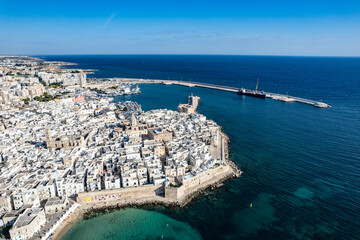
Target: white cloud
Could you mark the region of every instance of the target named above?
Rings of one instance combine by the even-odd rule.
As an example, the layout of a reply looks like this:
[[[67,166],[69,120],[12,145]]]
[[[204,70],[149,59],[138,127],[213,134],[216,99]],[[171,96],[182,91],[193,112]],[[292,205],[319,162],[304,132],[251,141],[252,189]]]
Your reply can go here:
[[[103,29],[106,29],[108,25],[113,19],[116,15],[116,13],[114,13],[110,15],[106,21],[103,26]]]

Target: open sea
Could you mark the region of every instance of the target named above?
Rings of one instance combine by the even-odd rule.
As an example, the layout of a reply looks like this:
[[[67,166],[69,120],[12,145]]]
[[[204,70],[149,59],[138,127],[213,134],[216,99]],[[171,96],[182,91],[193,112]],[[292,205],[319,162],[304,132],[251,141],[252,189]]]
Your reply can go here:
[[[227,181],[224,186],[196,199],[185,208],[167,209],[163,207],[154,207],[143,209],[130,208],[102,215],[89,220],[80,220],[64,235],[63,240],[132,239],[327,239],[360,239],[360,58],[229,56],[153,55],[76,55],[70,56],[44,56],[46,60],[58,60],[76,63],[72,68],[95,69],[94,74],[87,77],[125,77],[151,79],[172,79],[202,82],[254,89],[258,76],[260,90],[324,101],[333,107],[326,109],[320,109],[309,105],[240,96],[232,93],[208,89],[158,85],[140,85],[142,93],[134,96],[116,97],[115,101],[131,100],[140,103],[143,110],[163,108],[175,110],[179,103],[186,103],[188,94],[193,93],[201,97],[198,111],[219,124],[230,138],[231,159],[245,172],[240,178]]]

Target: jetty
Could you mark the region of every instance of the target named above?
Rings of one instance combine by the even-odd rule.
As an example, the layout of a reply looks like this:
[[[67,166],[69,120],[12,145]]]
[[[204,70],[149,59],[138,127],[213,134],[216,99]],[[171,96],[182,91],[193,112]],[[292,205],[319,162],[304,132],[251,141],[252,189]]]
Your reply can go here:
[[[146,79],[122,78],[113,78],[111,79],[91,79],[97,82],[94,86],[101,87],[104,85],[108,86],[108,84],[121,83],[146,84],[157,84],[172,85],[176,85],[190,87],[198,87],[230,92],[236,93],[241,89],[237,87],[219,85],[207,83],[197,82],[178,80],[168,80]],[[282,101],[287,102],[297,102],[305,104],[311,105],[318,108],[327,108],[332,106],[323,102],[286,95],[276,93],[268,92],[263,92],[266,96],[266,98],[270,98],[274,100]],[[244,89],[248,92],[254,92],[254,90]],[[100,83],[103,80],[107,80],[107,83]]]
[[[327,104],[322,102],[307,99],[291,96],[280,94],[268,92],[262,92],[267,96],[265,97],[286,102],[297,102],[314,106],[320,108],[327,108],[331,106]],[[239,90],[239,88],[227,86],[219,85],[204,83],[197,82],[177,81],[164,81],[161,83],[166,84],[173,84],[182,86],[195,87],[199,87],[212,89],[224,91],[237,93]],[[245,89],[246,91],[251,92],[254,90]]]

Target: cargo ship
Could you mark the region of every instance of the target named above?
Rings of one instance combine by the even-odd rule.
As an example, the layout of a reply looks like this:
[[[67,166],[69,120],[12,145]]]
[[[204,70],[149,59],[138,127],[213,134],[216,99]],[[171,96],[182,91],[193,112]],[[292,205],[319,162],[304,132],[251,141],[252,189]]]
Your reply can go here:
[[[256,91],[255,89],[255,91],[251,90],[247,90],[243,88],[238,91],[237,93],[238,95],[242,95],[254,97],[261,98],[265,99],[266,97],[266,93],[265,95],[264,91],[258,92],[258,87],[259,79],[257,79]]]

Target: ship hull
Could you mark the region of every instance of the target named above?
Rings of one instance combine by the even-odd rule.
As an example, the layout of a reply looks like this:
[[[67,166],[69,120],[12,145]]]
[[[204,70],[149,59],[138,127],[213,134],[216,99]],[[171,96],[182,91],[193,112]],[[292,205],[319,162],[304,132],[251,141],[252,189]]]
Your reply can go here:
[[[267,97],[265,96],[267,95],[258,93],[246,92],[242,92],[240,91],[236,94],[240,95],[249,96],[259,98],[264,99]]]

